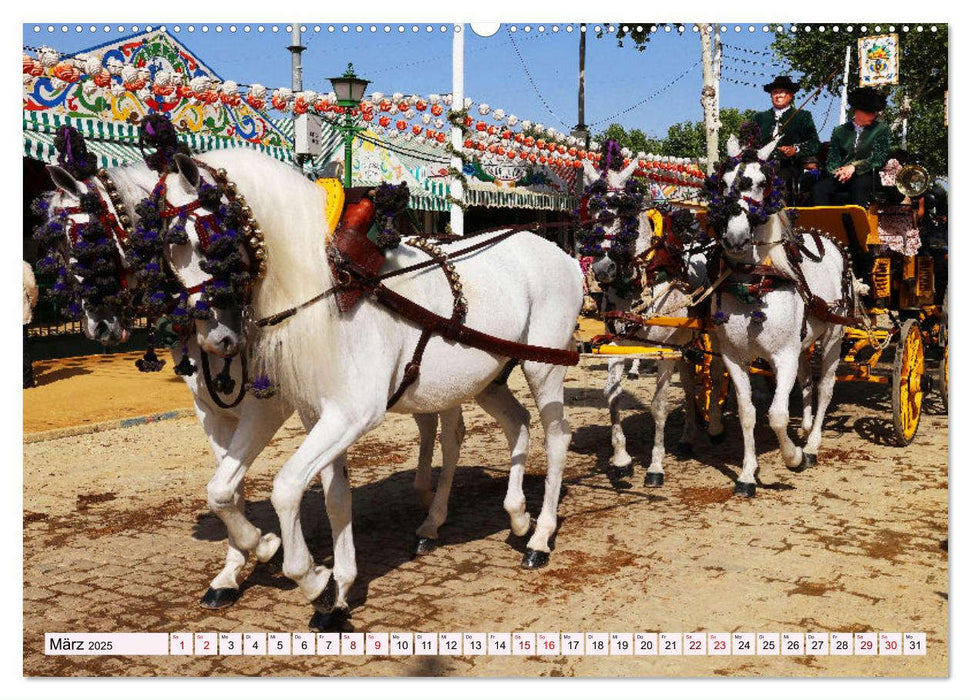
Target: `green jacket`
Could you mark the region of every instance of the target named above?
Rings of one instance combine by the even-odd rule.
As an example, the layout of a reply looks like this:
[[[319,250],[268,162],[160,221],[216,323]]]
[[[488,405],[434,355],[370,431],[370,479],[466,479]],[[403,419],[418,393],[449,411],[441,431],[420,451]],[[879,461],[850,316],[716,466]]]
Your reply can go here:
[[[779,146],[798,146],[797,158],[803,158],[817,154],[820,144],[815,125],[811,114],[805,110],[796,111],[791,105],[780,117],[780,126],[788,121],[782,133],[782,137],[779,142]],[[764,145],[771,140],[775,124],[775,111],[772,109],[756,113],[752,119],[760,126],[763,142],[759,145]]]
[[[827,171],[831,173],[840,167],[853,164],[856,173],[864,173],[880,170],[886,163],[890,148],[890,128],[883,122],[877,121],[862,130],[858,143],[854,124],[850,121],[835,128],[832,135],[830,149],[826,164]]]

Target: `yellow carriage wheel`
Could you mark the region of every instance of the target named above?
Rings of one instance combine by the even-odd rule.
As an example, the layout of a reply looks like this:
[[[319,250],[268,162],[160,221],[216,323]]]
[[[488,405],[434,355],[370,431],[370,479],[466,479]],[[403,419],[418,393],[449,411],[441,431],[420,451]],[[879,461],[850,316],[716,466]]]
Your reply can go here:
[[[894,432],[899,445],[906,446],[913,440],[919,425],[922,409],[923,396],[924,348],[922,336],[919,325],[914,319],[910,319],[902,326],[896,349],[891,388],[891,392]]]
[[[945,334],[945,339],[943,347],[943,355],[940,363],[938,380],[939,388],[939,394],[941,398],[945,412],[947,412],[948,408],[948,347],[947,338]]]
[[[694,365],[695,390],[694,395],[696,415],[700,423],[706,426],[710,418],[710,411],[713,400],[717,400],[719,406],[723,406],[726,399],[728,390],[727,373],[723,373],[721,377],[713,377],[711,373],[712,355],[712,343],[709,334],[703,332],[697,340],[697,347],[704,353],[700,364]]]

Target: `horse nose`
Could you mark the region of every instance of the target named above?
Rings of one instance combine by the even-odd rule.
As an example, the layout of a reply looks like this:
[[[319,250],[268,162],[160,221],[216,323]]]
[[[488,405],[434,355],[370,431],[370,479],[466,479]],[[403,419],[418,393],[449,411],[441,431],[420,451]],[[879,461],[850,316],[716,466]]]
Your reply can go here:
[[[95,337],[100,340],[107,340],[109,335],[109,324],[104,320],[99,320],[95,327]]]

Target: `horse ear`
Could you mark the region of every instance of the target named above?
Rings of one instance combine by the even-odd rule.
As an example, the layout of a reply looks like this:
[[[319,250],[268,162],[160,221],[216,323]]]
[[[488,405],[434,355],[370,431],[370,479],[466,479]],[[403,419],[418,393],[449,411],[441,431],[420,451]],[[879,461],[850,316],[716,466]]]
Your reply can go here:
[[[732,134],[729,138],[726,145],[726,152],[729,157],[734,158],[741,154],[741,147],[736,135]]]
[[[589,185],[598,180],[600,176],[600,174],[589,160],[583,160],[584,185]]]
[[[81,192],[79,182],[65,169],[57,165],[48,165],[47,170],[56,187],[62,191],[79,197]]]
[[[620,172],[619,180],[621,185],[625,185],[635,171],[639,166],[638,159],[634,158],[625,169]]]
[[[191,158],[183,154],[176,154],[174,158],[178,171],[189,186],[193,188],[197,188],[200,181],[200,175],[198,166]]]
[[[758,157],[762,161],[768,160],[767,159],[775,149],[782,137],[780,136],[774,139],[757,151]]]

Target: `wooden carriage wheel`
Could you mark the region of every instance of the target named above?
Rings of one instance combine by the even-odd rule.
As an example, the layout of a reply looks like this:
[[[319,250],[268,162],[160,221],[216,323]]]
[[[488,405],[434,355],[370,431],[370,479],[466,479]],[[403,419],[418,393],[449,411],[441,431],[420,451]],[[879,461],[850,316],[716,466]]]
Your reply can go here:
[[[943,347],[943,355],[938,369],[939,374],[938,378],[939,394],[941,398],[945,412],[948,412],[948,345],[946,335]]]
[[[949,382],[948,353],[948,298],[946,290],[944,299],[940,335],[940,344],[942,347],[942,355],[938,370],[938,392],[942,400],[944,411],[948,411]]]
[[[712,343],[709,334],[702,333],[695,344],[703,352],[701,364],[694,364],[694,371],[695,389],[694,396],[696,415],[702,426],[707,426],[713,398],[717,391],[718,406],[723,406],[727,397],[728,389],[727,374],[724,370],[721,377],[713,377],[711,373],[712,355]]]
[[[919,325],[913,318],[903,323],[896,349],[891,387],[891,392],[894,432],[899,445],[906,446],[913,440],[919,425],[921,415],[923,398],[924,348],[923,341]]]

